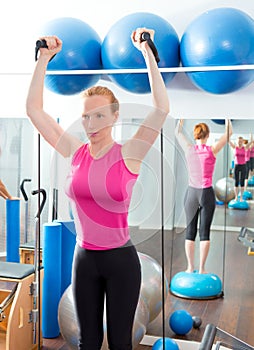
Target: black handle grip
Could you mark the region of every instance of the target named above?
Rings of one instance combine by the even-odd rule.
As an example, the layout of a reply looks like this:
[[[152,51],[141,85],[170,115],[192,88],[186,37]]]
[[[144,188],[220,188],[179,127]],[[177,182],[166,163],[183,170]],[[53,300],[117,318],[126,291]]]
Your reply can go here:
[[[48,48],[47,44],[45,39],[39,39],[41,40],[37,40],[36,43],[36,47],[37,49],[44,48]]]
[[[143,41],[147,41],[147,42],[151,49],[153,53],[157,63],[161,60],[160,59],[158,53],[158,52],[155,45],[150,36],[150,33],[146,32],[143,32],[141,35],[141,42]]]
[[[46,191],[43,189],[39,189],[41,190],[36,190],[32,191],[32,195],[36,195],[37,194],[42,193],[43,197],[41,202],[37,213],[35,217],[38,218],[42,212],[43,209],[46,202]]]
[[[48,48],[47,43],[45,39],[40,39],[36,41],[35,50],[35,61],[37,61],[38,57],[38,53],[40,48]],[[53,55],[50,60],[51,61],[54,57],[56,55]]]
[[[20,189],[25,201],[28,201],[28,197],[25,191],[25,190],[24,186],[25,182],[31,182],[31,179],[25,179],[21,182]]]

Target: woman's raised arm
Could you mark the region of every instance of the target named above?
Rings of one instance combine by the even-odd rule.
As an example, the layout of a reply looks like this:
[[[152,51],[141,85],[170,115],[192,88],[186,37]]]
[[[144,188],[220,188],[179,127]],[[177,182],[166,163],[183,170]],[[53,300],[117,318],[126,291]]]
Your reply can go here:
[[[122,151],[127,165],[130,170],[134,172],[138,172],[142,161],[158,136],[169,112],[169,101],[167,91],[162,77],[159,71],[154,54],[147,41],[142,41],[142,33],[147,32],[149,33],[152,40],[154,36],[154,31],[146,28],[137,28],[132,34],[132,41],[134,46],[142,52],[147,68],[153,103],[154,108],[145,119],[133,137],[124,144]]]
[[[65,132],[55,119],[45,112],[43,108],[43,100],[44,82],[47,66],[51,58],[56,54],[61,51],[62,45],[62,40],[55,36],[41,38],[46,41],[48,48],[40,48],[40,54],[34,70],[28,93],[26,103],[26,110],[29,118],[35,127],[45,140],[61,154],[65,157],[70,156],[81,144],[81,142]]]

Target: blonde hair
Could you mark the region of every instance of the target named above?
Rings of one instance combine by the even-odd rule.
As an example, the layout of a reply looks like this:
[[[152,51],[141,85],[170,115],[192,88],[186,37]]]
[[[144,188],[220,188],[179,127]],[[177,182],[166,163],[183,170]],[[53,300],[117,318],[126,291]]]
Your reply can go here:
[[[82,98],[85,98],[97,95],[99,96],[103,96],[108,98],[111,105],[112,112],[114,113],[117,111],[119,111],[119,102],[112,91],[106,87],[100,86],[94,86],[92,87],[87,89],[82,92],[81,95]]]
[[[200,124],[195,125],[194,130],[194,138],[195,140],[204,139],[209,135],[210,131],[210,130],[207,124],[203,123],[198,123]]]

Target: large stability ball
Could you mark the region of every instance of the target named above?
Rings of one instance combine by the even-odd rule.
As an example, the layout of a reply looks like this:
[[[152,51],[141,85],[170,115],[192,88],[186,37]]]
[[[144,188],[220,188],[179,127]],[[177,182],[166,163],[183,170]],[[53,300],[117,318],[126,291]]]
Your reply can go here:
[[[129,14],[117,21],[110,29],[106,35],[102,43],[102,61],[104,69],[109,69],[146,68],[145,62],[142,54],[138,49],[133,46],[131,39],[131,35],[134,30],[139,27],[144,27],[155,30],[154,42],[160,58],[159,67],[175,67],[179,66],[179,39],[177,34],[173,27],[166,20],[159,16],[151,13],[143,12]],[[135,73],[131,74],[118,74],[110,75],[110,79],[125,90],[135,93],[146,93],[150,92],[148,77],[146,73]],[[166,84],[170,82],[176,73],[163,73],[163,77]]]
[[[94,29],[89,25],[83,21],[75,18],[67,17],[59,18],[47,22],[41,30],[41,35],[56,35],[62,40],[63,44],[62,49],[48,64],[48,70],[69,70],[94,70],[102,68],[101,59],[101,39]],[[67,95],[73,95],[79,93],[83,90],[97,83],[100,78],[100,75],[94,74],[85,75],[63,74],[58,75],[47,75],[45,79],[45,86],[51,91],[58,94]]]
[[[63,294],[59,304],[58,312],[58,316],[60,331],[64,339],[68,345],[71,350],[78,350],[78,328],[76,314],[74,307],[73,295],[72,290],[72,286],[70,285]],[[149,321],[149,310],[147,305],[142,296],[140,296],[137,307],[134,320],[132,341],[133,345],[133,349],[137,347],[146,333],[146,328]],[[104,341],[101,349],[107,350],[106,322],[104,318]]]
[[[180,54],[182,65],[186,67],[191,66],[219,66],[249,64],[253,64],[254,60],[254,21],[249,15],[238,9],[225,7],[227,8],[218,8],[207,11],[192,21],[186,29],[181,39],[180,46]],[[230,70],[226,71],[194,72],[187,74],[194,85],[201,89],[214,94],[224,94],[233,92],[247,86],[253,81],[254,75],[254,70]]]
[[[139,257],[141,265],[141,273],[142,277],[141,286],[141,291],[140,293],[143,297],[148,306],[149,310],[149,322],[151,322],[159,315],[161,311],[163,306],[162,301],[162,269],[159,263],[154,259],[148,255],[138,252]],[[165,275],[163,281],[164,287],[163,285],[164,293],[164,299],[165,301],[168,294],[169,289],[168,282]]]
[[[203,274],[199,274],[196,270],[192,273],[188,273],[184,271],[178,272],[171,280],[170,289],[171,293],[179,297],[190,299],[212,299],[220,297],[223,295],[222,288],[222,283],[220,279],[216,274],[211,273]]]
[[[162,268],[156,260],[145,254],[138,252],[141,267],[142,277],[140,295],[135,315],[133,327],[133,336],[132,340],[133,344],[133,348],[137,347],[144,336],[145,335],[148,324],[158,316],[162,309]],[[59,304],[58,313],[59,326],[62,335],[69,347],[73,350],[77,350],[78,344],[78,329],[72,291],[72,286],[70,285],[63,294]],[[106,322],[106,318],[104,318],[104,342],[102,348],[107,350]],[[168,293],[168,283],[166,278],[163,279],[164,284],[165,300]]]
[[[218,200],[223,202],[226,203],[230,202],[235,196],[234,189],[234,179],[229,177],[224,177],[226,178],[219,179],[216,183],[214,188],[216,197]]]

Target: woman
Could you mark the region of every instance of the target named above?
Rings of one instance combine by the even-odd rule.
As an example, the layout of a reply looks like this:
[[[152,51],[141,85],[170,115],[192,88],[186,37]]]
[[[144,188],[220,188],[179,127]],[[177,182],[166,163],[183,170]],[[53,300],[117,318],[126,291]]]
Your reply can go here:
[[[243,142],[244,143],[245,151],[245,161],[246,167],[245,176],[244,187],[243,198],[246,199],[251,199],[252,197],[250,191],[249,193],[247,189],[248,185],[248,182],[250,174],[251,168],[250,153],[251,143],[253,142],[247,142],[249,141],[245,139]]]
[[[42,136],[64,157],[72,157],[72,168],[68,178],[66,193],[71,198],[77,235],[77,242],[73,266],[73,291],[80,333],[79,338],[79,349],[100,349],[103,341],[103,320],[104,298],[106,294],[106,314],[109,349],[132,349],[132,330],[135,312],[139,297],[141,278],[140,264],[137,253],[130,240],[127,218],[132,189],[138,176],[143,159],[157,138],[169,112],[169,103],[166,89],[154,56],[147,42],[141,40],[142,32],[149,32],[152,39],[155,31],[144,28],[138,28],[132,34],[133,45],[142,52],[147,66],[153,102],[155,108],[146,118],[133,137],[122,145],[116,143],[112,137],[112,127],[119,115],[119,102],[108,88],[96,86],[83,92],[83,103],[82,122],[89,141],[86,145],[65,132],[57,122],[43,110],[43,89],[45,72],[50,59],[62,49],[62,41],[57,36],[45,37],[49,49],[41,48],[27,97],[27,114]]]
[[[234,176],[235,182],[234,189],[235,197],[235,201],[239,201],[238,197],[240,197],[240,201],[243,201],[243,195],[245,190],[246,174],[248,170],[247,171],[246,160],[246,149],[248,149],[251,142],[247,142],[245,145],[243,137],[239,136],[236,144],[229,140],[229,144],[234,151]],[[239,184],[241,188],[240,193],[239,192]]]
[[[17,199],[13,197],[8,191],[6,187],[2,181],[0,179],[0,196],[5,199]],[[0,155],[1,157],[1,152],[2,152],[0,147]]]
[[[215,208],[215,196],[212,184],[217,153],[226,145],[228,138],[232,133],[231,121],[227,120],[225,126],[225,132],[218,141],[211,146],[207,145],[207,141],[209,137],[210,131],[208,125],[204,123],[197,124],[194,128],[194,137],[196,144],[190,143],[183,133],[183,120],[180,120],[176,128],[176,136],[178,141],[185,153],[187,163],[189,178],[189,184],[185,198],[185,202],[184,206],[185,210],[187,225],[186,232],[185,249],[187,260],[187,267],[186,272],[190,273],[194,272],[194,264],[195,242],[197,231],[198,217],[199,219],[200,250],[199,273],[201,274],[206,273],[205,266],[210,246],[210,230]]]
[[[254,141],[252,141],[250,148],[250,176],[253,177],[254,175]],[[252,138],[252,133],[251,135],[251,140]]]

